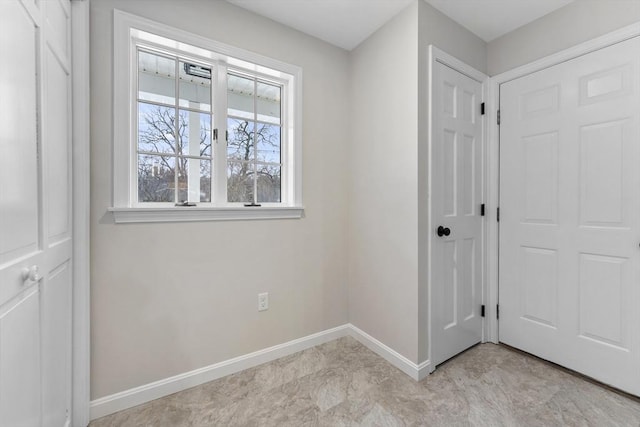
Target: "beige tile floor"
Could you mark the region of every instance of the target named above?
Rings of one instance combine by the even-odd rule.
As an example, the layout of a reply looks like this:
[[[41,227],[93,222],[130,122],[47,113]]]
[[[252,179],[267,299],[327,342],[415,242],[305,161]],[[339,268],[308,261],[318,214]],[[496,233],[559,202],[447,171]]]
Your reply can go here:
[[[493,344],[479,345],[449,361],[421,382],[416,382],[350,337],[346,337],[152,402],[93,421],[89,427],[127,426],[377,426],[640,426],[640,400],[632,399],[585,380],[530,356]]]

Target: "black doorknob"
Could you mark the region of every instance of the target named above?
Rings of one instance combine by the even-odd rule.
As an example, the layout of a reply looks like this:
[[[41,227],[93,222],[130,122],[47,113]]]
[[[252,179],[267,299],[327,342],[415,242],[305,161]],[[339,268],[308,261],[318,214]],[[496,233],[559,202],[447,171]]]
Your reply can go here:
[[[439,226],[437,230],[437,233],[439,237],[445,236],[449,236],[451,231],[450,230],[449,228],[441,226]]]

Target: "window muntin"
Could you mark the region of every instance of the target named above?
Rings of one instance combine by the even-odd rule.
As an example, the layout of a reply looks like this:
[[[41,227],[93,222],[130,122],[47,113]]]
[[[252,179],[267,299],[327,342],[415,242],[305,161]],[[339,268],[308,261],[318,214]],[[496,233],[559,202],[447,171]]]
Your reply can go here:
[[[211,105],[212,93],[211,67],[194,63],[188,59],[148,50],[138,47],[137,52],[138,63],[137,72],[137,203],[210,203],[212,199],[212,128],[213,118]],[[191,66],[210,71],[208,77],[203,73],[196,75],[189,73]]]

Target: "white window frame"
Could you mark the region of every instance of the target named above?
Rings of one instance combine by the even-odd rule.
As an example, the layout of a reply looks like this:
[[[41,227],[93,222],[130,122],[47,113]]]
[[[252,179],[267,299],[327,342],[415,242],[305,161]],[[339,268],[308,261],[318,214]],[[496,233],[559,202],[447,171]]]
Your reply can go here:
[[[262,219],[301,218],[303,214],[302,189],[302,68],[218,42],[114,9],[114,85],[113,112],[114,116],[113,137],[113,207],[109,208],[116,223]],[[212,65],[212,86],[217,85],[213,93],[226,93],[227,69],[240,71],[282,85],[282,140],[281,203],[262,203],[257,207],[247,207],[242,203],[226,203],[226,180],[213,179],[211,203],[199,203],[194,207],[178,207],[171,203],[137,203],[137,51],[138,47],[145,49],[155,49],[175,55],[194,59]],[[214,128],[218,129],[218,142],[212,143],[213,169],[217,171],[227,171],[227,159],[225,135],[227,128],[226,117],[227,103],[226,96],[215,96],[213,100]]]

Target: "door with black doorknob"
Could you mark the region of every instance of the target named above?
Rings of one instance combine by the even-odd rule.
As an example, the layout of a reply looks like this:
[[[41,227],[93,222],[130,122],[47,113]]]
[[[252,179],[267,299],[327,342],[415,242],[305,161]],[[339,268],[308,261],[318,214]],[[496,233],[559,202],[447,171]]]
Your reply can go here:
[[[433,225],[431,251],[432,362],[434,366],[481,341],[482,335],[482,266],[483,224],[481,214],[482,196],[482,165],[483,147],[481,106],[482,100],[482,83],[437,61],[433,67],[433,77],[432,180],[432,193],[431,220]]]

